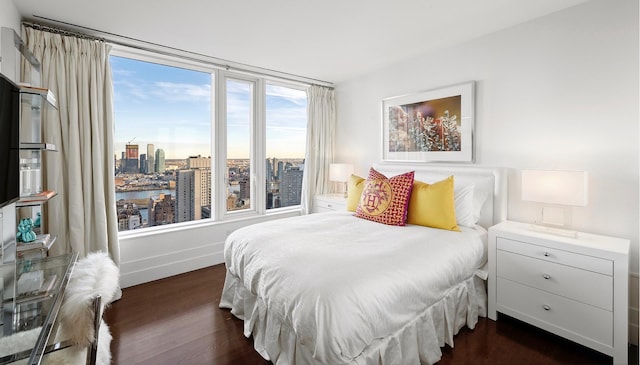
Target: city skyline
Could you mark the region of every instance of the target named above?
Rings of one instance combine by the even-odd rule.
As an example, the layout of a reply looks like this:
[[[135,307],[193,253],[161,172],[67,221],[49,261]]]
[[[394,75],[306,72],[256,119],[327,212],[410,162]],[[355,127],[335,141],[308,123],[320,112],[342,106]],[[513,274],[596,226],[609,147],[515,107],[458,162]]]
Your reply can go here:
[[[116,126],[114,136],[114,149],[117,155],[129,142],[143,146],[150,144],[163,149],[167,159],[176,159],[199,155],[212,156],[211,105],[211,74],[119,57],[111,55],[110,60],[113,75],[114,91],[114,117]],[[267,121],[266,125],[267,143],[267,155],[279,158],[304,158],[306,138],[306,91],[267,84],[266,93]],[[249,128],[248,94],[242,83],[230,82],[227,89],[227,151],[229,159],[249,158],[248,134]]]

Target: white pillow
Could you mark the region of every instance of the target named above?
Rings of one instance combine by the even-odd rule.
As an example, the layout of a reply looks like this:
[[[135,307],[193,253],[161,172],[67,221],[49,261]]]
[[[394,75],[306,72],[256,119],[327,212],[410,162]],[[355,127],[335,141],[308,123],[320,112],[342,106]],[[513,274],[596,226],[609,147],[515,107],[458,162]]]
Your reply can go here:
[[[478,191],[474,189],[473,206],[473,210],[474,224],[477,224],[478,220],[479,220],[482,208],[485,202],[489,197],[490,193],[486,191]]]
[[[466,185],[458,186],[454,187],[454,200],[456,220],[458,225],[469,227],[474,227],[479,217],[479,210],[476,218],[474,206],[474,194],[475,184],[468,184]]]
[[[454,199],[456,219],[457,224],[461,226],[474,227],[479,220],[482,207],[489,195],[485,192],[476,191],[474,184],[465,184],[467,185],[455,186],[454,189]]]

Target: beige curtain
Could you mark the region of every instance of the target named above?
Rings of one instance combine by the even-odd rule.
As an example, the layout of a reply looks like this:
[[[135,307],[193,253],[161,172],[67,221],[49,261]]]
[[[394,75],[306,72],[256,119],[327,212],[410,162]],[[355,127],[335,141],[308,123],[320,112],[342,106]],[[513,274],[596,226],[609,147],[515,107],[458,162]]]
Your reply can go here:
[[[334,151],[334,140],[336,121],[335,92],[333,88],[313,85],[308,90],[308,109],[307,142],[305,164],[305,172],[303,176],[303,186],[301,200],[303,214],[311,214],[313,207],[313,196],[329,192],[329,164],[333,161]]]
[[[91,252],[100,251],[108,252],[115,262],[119,262],[118,230],[114,183],[113,112],[112,104],[113,92],[109,56],[110,46],[102,42],[60,34],[23,25],[23,39],[27,46],[42,63],[42,86],[49,88],[57,96],[58,110],[43,114],[43,137],[46,142],[55,143],[59,152],[46,154],[43,165],[45,186],[50,190],[58,191],[58,195],[47,203],[45,217],[49,231],[59,237],[52,249],[54,254],[76,251],[81,258]]]

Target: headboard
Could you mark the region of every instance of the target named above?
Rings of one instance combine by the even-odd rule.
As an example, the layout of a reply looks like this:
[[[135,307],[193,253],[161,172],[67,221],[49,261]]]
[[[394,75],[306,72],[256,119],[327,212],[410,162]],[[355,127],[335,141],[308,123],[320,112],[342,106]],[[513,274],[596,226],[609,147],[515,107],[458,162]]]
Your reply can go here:
[[[394,176],[409,171],[415,171],[415,179],[427,183],[433,183],[444,179],[452,175],[454,176],[454,183],[456,186],[460,185],[475,184],[475,194],[485,194],[493,199],[487,198],[482,207],[478,224],[486,228],[505,220],[507,217],[507,174],[505,168],[487,167],[476,165],[420,165],[398,164],[379,164],[372,166],[378,171],[389,177]]]

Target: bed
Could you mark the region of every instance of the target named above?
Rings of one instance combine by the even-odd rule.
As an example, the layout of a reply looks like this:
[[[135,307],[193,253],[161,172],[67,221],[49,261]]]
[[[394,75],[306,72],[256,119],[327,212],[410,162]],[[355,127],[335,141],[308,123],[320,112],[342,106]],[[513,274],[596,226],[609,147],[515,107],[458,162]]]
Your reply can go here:
[[[411,170],[415,172],[415,180],[432,183],[454,175],[457,195],[460,189],[473,192],[477,224],[460,225],[458,232],[415,225],[391,226],[356,217],[349,211],[320,213],[266,222],[239,229],[229,235],[225,244],[225,262],[227,270],[220,306],[244,321],[244,335],[253,337],[255,349],[265,358],[276,364],[433,364],[441,358],[441,346],[453,344],[453,336],[465,325],[473,330],[479,316],[486,316],[486,228],[506,218],[506,175],[503,169],[472,166],[435,166],[377,165],[375,169],[389,177]]]

